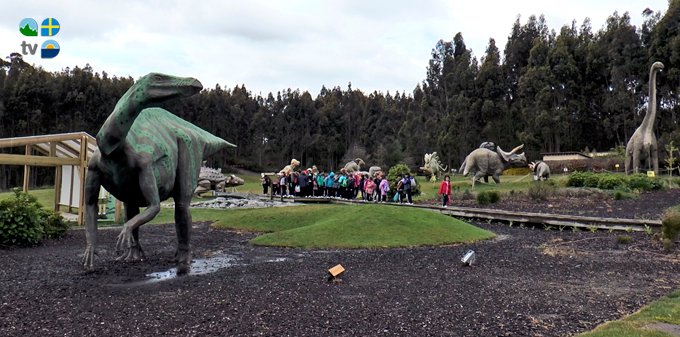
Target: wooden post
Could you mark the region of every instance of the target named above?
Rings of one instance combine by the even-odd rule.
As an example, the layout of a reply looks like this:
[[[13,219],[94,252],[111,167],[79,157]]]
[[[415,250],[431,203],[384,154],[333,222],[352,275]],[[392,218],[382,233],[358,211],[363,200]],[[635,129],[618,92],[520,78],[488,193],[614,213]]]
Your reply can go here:
[[[55,168],[54,197],[54,211],[58,212],[60,208],[59,206],[60,202],[61,182],[61,176],[62,170],[60,165],[56,165]],[[50,142],[50,150],[49,157],[56,157],[57,142]]]
[[[29,183],[30,175],[30,167],[27,163],[24,167],[23,188],[23,192],[26,193],[28,192]],[[30,157],[32,148],[31,145],[26,145],[25,148],[25,155]]]
[[[80,139],[80,162],[79,166],[80,188],[80,196],[78,208],[78,224],[83,226],[84,222],[85,200],[85,184],[86,172],[88,156],[88,147],[87,145],[88,141],[87,137],[83,135]]]
[[[123,219],[123,214],[122,210],[123,206],[121,201],[116,199],[115,204],[114,222],[117,224],[121,224],[124,222]]]
[[[71,166],[70,184],[68,209],[69,214],[70,213],[72,212],[73,196],[73,192],[74,176],[75,166]]]

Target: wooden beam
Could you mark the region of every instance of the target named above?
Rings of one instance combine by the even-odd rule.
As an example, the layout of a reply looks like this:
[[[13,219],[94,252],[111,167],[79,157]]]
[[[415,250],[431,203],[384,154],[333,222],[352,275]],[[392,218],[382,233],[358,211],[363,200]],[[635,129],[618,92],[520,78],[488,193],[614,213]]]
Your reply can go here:
[[[30,176],[30,167],[27,163],[25,166],[24,164],[23,188],[24,193],[28,193],[28,189]],[[31,145],[26,145],[25,148],[25,156],[22,156],[25,158],[31,155],[31,151],[32,147]],[[25,160],[24,163],[26,163]]]
[[[123,203],[119,200],[116,199],[115,204],[114,222],[117,224],[122,224],[124,223],[123,214]]]
[[[54,157],[31,155],[2,154],[1,154],[0,152],[0,165],[17,165],[40,166],[80,165],[80,158],[66,158]]]
[[[88,138],[82,135],[80,143],[80,162],[79,166],[80,188],[80,193],[78,213],[78,224],[83,226],[84,222],[85,198],[85,183],[87,163],[88,154],[87,149]]]
[[[59,211],[60,192],[61,188],[61,166],[55,166],[54,191],[54,211],[57,212]],[[50,142],[50,146],[49,157],[56,157],[57,153],[57,142]]]
[[[17,147],[26,145],[30,145],[38,143],[43,143],[56,141],[57,142],[69,140],[79,140],[83,136],[93,139],[95,138],[84,132],[78,132],[76,133],[70,133],[51,135],[21,137],[19,137],[0,139],[0,148],[11,147]]]

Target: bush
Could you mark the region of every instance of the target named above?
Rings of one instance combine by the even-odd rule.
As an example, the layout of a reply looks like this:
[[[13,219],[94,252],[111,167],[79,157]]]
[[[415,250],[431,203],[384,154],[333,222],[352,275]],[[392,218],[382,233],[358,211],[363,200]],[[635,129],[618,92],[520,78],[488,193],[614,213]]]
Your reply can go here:
[[[567,186],[576,187],[588,187],[612,190],[631,190],[646,191],[659,190],[663,188],[663,182],[659,179],[649,177],[643,174],[637,174],[629,176],[624,176],[619,174],[603,173],[581,172],[575,172],[570,174],[567,182]]]
[[[662,233],[664,240],[664,246],[667,250],[670,249],[673,243],[676,239],[680,230],[680,206],[676,206],[670,208],[665,211],[662,217]]]
[[[632,198],[629,193],[626,192],[621,190],[616,190],[613,196],[615,200],[619,200],[630,199]]]
[[[544,182],[537,182],[530,186],[527,192],[529,198],[535,201],[546,201],[555,194],[556,190],[555,186],[551,184]]]
[[[41,209],[41,216],[44,221],[44,230],[45,238],[49,238],[49,239],[62,237],[66,233],[69,228],[69,225],[61,215],[51,210],[45,209]]]
[[[483,205],[485,205],[493,203],[500,201],[500,193],[497,191],[482,191],[477,194],[477,200],[478,204]]]
[[[597,188],[599,184],[600,177],[598,174],[592,173],[586,173],[586,176],[584,180],[584,185],[582,186],[586,187]]]
[[[37,202],[36,198],[23,192],[18,189],[14,189],[14,197],[0,201],[0,244],[5,245],[11,245],[28,246],[37,244],[42,241],[44,230],[40,215],[41,206]]]
[[[6,245],[29,246],[38,244],[46,237],[55,237],[63,235],[68,228],[68,226],[62,217],[58,214],[48,210],[43,209],[34,196],[25,193],[18,189],[14,189],[14,197],[0,201],[0,245]]]
[[[478,193],[476,198],[479,205],[485,205],[490,204],[490,202],[488,194],[485,192],[481,192],[479,193]]]
[[[632,242],[632,237],[627,235],[619,235],[617,238],[617,243],[622,244],[628,244]]]
[[[657,179],[648,177],[647,175],[638,173],[628,177],[628,186],[631,190],[648,191],[654,190],[658,190],[662,189],[663,185],[661,181]]]
[[[597,187],[601,189],[606,189],[610,190],[623,189],[627,187],[625,176],[608,174],[607,175],[603,175],[599,177],[598,183]]]
[[[389,170],[387,175],[387,179],[390,184],[390,191],[389,197],[393,196],[397,190],[397,186],[399,175],[404,175],[408,173],[415,178],[415,177],[410,171],[407,165],[403,164],[399,164],[392,166]],[[420,185],[424,182],[416,180],[416,185],[412,187],[412,196],[416,196],[420,194]]]
[[[590,173],[584,172],[574,172],[569,175],[567,183],[567,186],[574,187],[584,187],[586,177],[590,175]]]

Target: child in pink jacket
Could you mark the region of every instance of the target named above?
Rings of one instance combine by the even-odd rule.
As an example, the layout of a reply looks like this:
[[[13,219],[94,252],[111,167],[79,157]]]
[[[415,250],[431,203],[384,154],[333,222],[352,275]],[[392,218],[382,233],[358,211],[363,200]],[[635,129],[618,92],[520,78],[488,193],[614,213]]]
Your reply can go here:
[[[387,194],[389,191],[389,183],[387,179],[383,176],[379,186],[380,191],[381,195],[381,200],[382,202],[386,202],[387,198]]]

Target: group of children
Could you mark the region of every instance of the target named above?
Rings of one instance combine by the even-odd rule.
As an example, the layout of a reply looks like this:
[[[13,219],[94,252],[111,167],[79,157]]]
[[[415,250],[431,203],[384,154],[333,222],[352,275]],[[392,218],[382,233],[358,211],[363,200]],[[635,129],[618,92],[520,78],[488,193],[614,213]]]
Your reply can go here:
[[[336,197],[350,200],[359,199],[367,201],[386,202],[388,193],[390,189],[390,184],[382,171],[375,173],[373,178],[359,172],[347,172],[344,168],[338,173],[315,172],[311,169],[287,173],[281,172],[271,179],[263,173],[261,180],[264,194],[269,194],[269,188],[272,188],[272,194],[281,196],[292,195],[300,197]],[[417,183],[414,177],[407,173],[399,176],[396,186],[397,193],[392,201],[396,202],[412,204],[412,193]],[[442,206],[446,207],[450,204],[451,188],[450,176],[446,175],[440,186],[438,194],[442,197]]]

